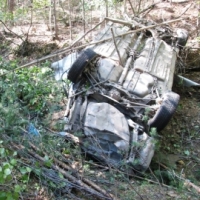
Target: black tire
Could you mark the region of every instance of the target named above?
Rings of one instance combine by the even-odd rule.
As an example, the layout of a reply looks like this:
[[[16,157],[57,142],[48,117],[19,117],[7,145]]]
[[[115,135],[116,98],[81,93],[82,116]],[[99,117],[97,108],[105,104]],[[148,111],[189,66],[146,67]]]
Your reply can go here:
[[[178,104],[180,97],[179,95],[173,92],[168,92],[168,93],[164,95],[164,99],[160,107],[156,112],[153,118],[152,118],[148,121],[148,125],[151,127],[149,128],[153,127],[157,128],[157,130],[158,132],[162,130],[166,126],[173,115],[178,105]]]
[[[89,48],[85,50],[81,52],[81,53],[73,64],[69,70],[68,75],[68,79],[74,83],[76,83],[81,75],[85,68],[91,60],[95,58],[98,55],[91,49]]]

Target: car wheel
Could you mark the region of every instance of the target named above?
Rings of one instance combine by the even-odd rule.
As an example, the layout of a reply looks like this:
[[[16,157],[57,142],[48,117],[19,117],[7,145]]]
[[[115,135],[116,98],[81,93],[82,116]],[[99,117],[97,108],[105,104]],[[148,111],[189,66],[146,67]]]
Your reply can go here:
[[[96,57],[98,55],[91,49],[89,48],[85,50],[81,52],[81,53],[73,64],[69,70],[68,75],[68,79],[74,83],[76,83],[87,65],[88,65],[89,61],[90,61]]]
[[[148,125],[151,127],[153,127],[157,128],[157,131],[161,131],[168,123],[175,111],[178,105],[179,99],[180,99],[179,95],[173,92],[168,92],[168,93],[164,95],[164,99],[160,107],[157,111],[153,118],[148,121]]]

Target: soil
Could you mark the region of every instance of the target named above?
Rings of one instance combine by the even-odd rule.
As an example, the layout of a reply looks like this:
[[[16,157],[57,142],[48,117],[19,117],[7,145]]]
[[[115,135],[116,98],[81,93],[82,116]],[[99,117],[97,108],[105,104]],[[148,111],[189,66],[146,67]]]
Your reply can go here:
[[[163,173],[162,177],[164,178],[164,172],[169,171],[173,172],[173,169],[178,174],[180,179],[184,180],[188,179],[200,187],[200,100],[200,87],[192,87],[188,88],[175,81],[173,90],[180,95],[180,102],[177,110],[172,119],[165,129],[159,135],[160,139],[159,148],[156,152],[151,165],[152,171],[148,172],[151,176],[152,173],[156,174],[156,169],[160,169]],[[189,39],[186,47],[181,54],[177,67],[177,73],[178,73],[200,84],[200,78],[199,74],[200,68],[200,43],[198,39],[200,35],[199,30],[199,22],[198,15],[199,13],[197,1],[160,1],[148,12],[142,13],[147,20],[152,20],[158,23],[180,17],[184,18],[181,21],[171,24],[170,27],[177,28],[185,28],[189,33]],[[39,24],[34,24],[29,31],[28,43],[15,36],[7,30],[0,32],[0,54],[10,59],[16,58],[21,60],[21,64],[28,62],[56,51],[61,48],[68,46],[71,42],[69,37],[70,31],[70,27],[66,27],[65,24],[60,24],[59,27],[60,32],[58,40],[55,40],[47,26]],[[125,189],[128,187],[126,183],[120,182],[122,188],[121,191],[117,191],[116,183],[110,188],[113,193],[120,194],[120,198],[124,200],[129,199],[142,199],[198,199],[198,196],[193,196],[191,187],[186,193],[186,196],[184,196],[176,190],[166,187],[162,187],[156,184],[152,184],[145,186],[139,181],[132,179],[133,185],[137,185],[138,191],[141,195],[136,195],[135,191]],[[74,22],[73,29],[74,39],[83,33],[82,22]],[[20,36],[30,28],[25,25],[20,25],[12,28],[12,32],[16,32]],[[130,5],[128,5],[127,10],[130,17],[132,12]],[[62,55],[51,60],[58,60],[65,55]],[[85,28],[90,29],[92,25],[91,23]],[[8,54],[11,48],[15,53]],[[95,16],[95,22],[98,22],[98,16]],[[169,184],[165,178],[164,184]]]

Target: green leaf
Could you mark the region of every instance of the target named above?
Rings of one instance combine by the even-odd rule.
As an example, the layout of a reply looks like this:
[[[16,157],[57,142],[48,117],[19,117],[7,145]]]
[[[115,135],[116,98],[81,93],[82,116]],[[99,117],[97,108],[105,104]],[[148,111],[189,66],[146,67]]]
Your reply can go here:
[[[184,154],[188,156],[190,155],[190,152],[187,150],[186,151],[185,149]]]
[[[64,178],[63,173],[62,175],[59,171],[59,177],[63,179]]]
[[[4,171],[4,175],[5,175],[7,176],[11,174],[11,170],[8,168],[7,167]]]
[[[15,185],[14,191],[18,193],[22,190],[22,187],[19,185]]]
[[[4,184],[5,180],[3,176],[4,176],[2,171],[1,173],[0,171],[0,184]],[[1,193],[0,192],[0,194],[1,194]]]
[[[24,174],[21,178],[21,180],[23,183],[27,183],[29,180],[29,175],[28,174]]]
[[[26,174],[27,172],[26,168],[20,168],[21,175],[22,174]]]
[[[0,154],[3,155],[5,154],[5,149],[4,148],[0,148]]]
[[[31,173],[30,172],[33,170],[31,168],[27,167],[26,168],[27,172]]]
[[[45,154],[44,160],[47,161],[49,160],[49,157],[46,155]]]
[[[52,162],[53,161],[49,160],[45,162],[45,164],[47,167],[51,167],[52,163]]]
[[[14,166],[17,164],[17,160],[15,159],[11,159],[10,163]]]
[[[6,192],[0,192],[0,200],[5,200],[7,195],[6,196]]]

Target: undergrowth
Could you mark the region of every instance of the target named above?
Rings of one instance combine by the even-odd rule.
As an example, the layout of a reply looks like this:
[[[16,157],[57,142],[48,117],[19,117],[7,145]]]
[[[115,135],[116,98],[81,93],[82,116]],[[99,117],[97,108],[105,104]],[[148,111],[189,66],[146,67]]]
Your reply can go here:
[[[26,192],[29,187],[30,174],[34,171],[39,175],[38,170],[42,170],[36,162],[32,163],[23,160],[27,153],[26,151],[18,153],[23,150],[16,145],[22,145],[26,148],[29,141],[38,143],[43,141],[44,147],[47,142],[43,139],[46,126],[44,118],[45,119],[53,113],[63,108],[61,105],[64,100],[61,87],[59,82],[55,82],[53,75],[53,71],[48,67],[50,63],[44,63],[38,66],[28,67],[30,68],[16,69],[18,65],[16,60],[12,61],[7,61],[0,57],[0,138],[0,200],[9,199],[18,199],[23,197],[22,193]],[[45,157],[46,161],[50,162],[47,157]],[[32,189],[38,190],[38,186]]]
[[[173,190],[178,189],[184,192],[183,181],[173,171],[160,169],[156,165],[156,170],[152,169],[148,170],[145,174],[133,174],[129,177],[126,171],[122,171],[90,160],[81,150],[79,146],[70,141],[65,138],[58,136],[57,132],[62,131],[62,126],[52,130],[49,129],[51,115],[56,112],[65,110],[65,103],[67,100],[62,92],[61,83],[54,80],[54,74],[50,67],[48,62],[33,67],[17,69],[18,65],[17,61],[6,61],[0,57],[0,161],[0,200],[9,200],[26,199],[31,196],[35,199],[66,199],[94,199],[94,196],[88,195],[84,188],[75,181],[84,178],[95,181],[101,188],[112,192],[121,199],[143,198],[145,193],[149,193],[152,184],[159,185],[165,184],[173,186]],[[157,135],[156,131],[152,129],[151,132],[153,136]],[[70,178],[70,174],[75,177],[74,183]],[[148,195],[153,199],[156,193]],[[80,192],[72,191],[72,187]],[[159,141],[156,145],[159,147]]]

